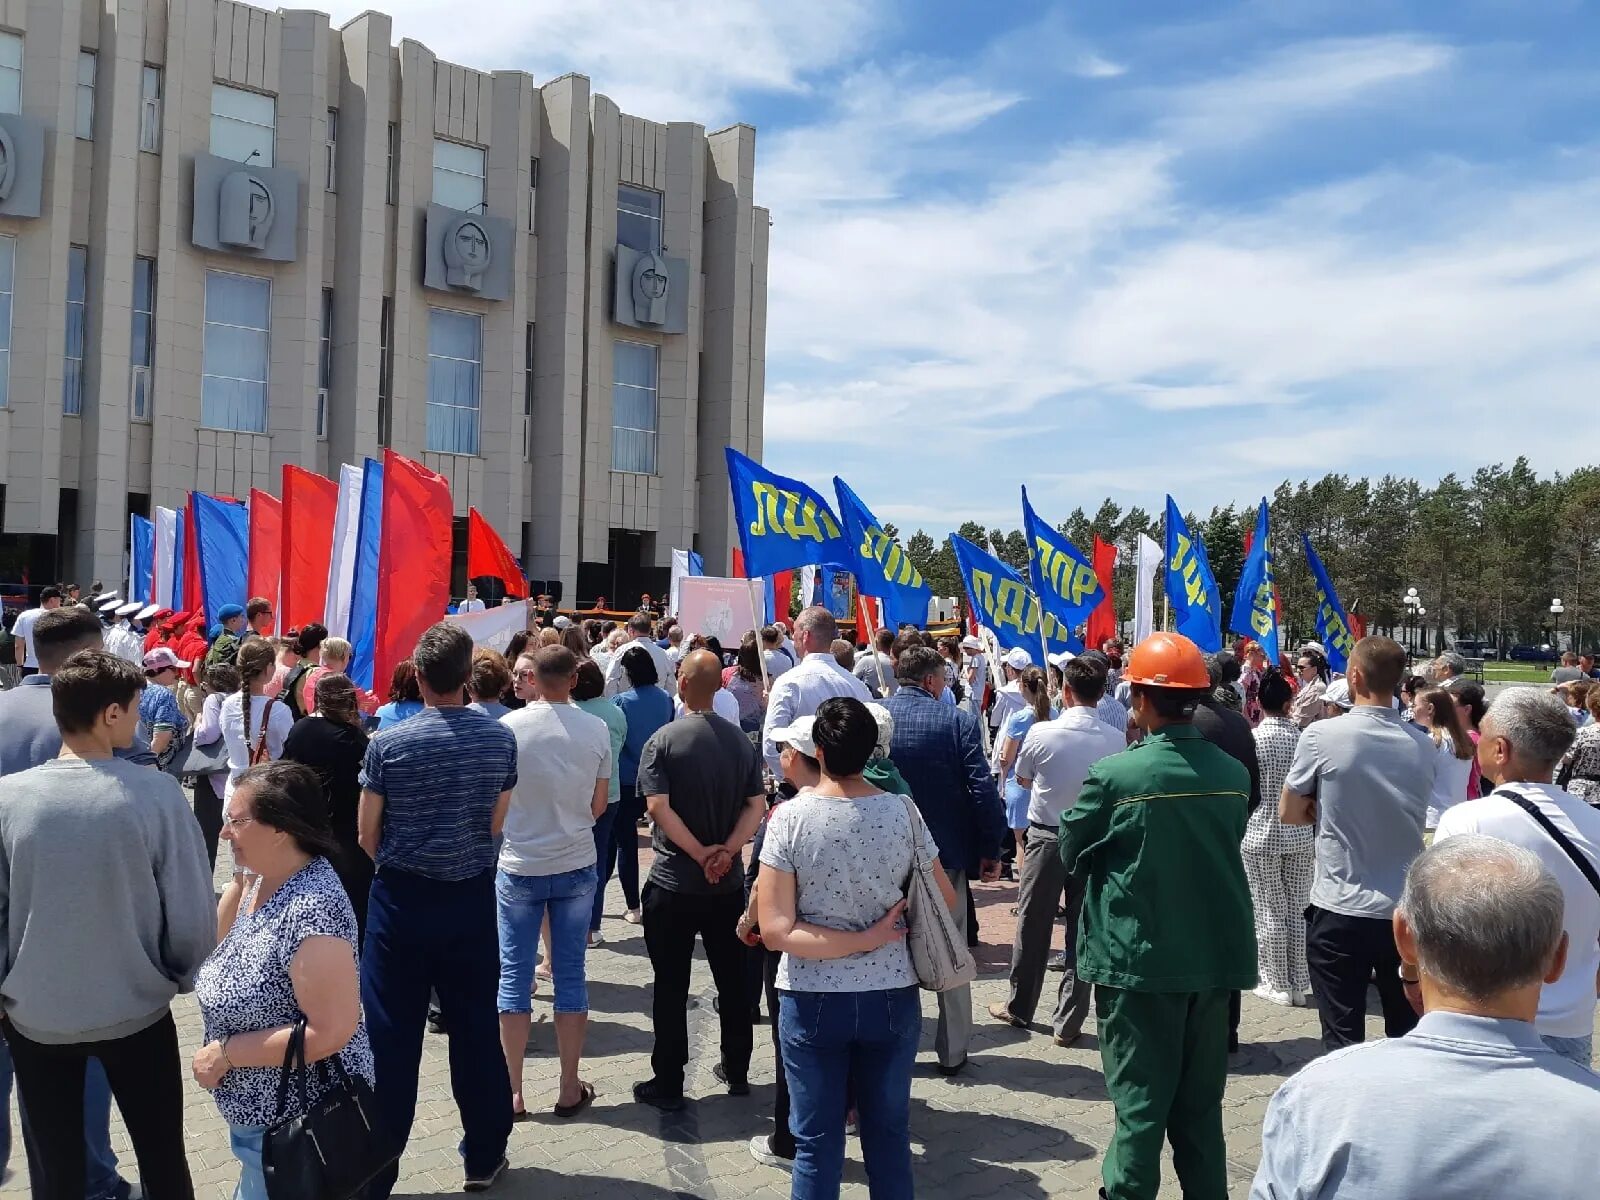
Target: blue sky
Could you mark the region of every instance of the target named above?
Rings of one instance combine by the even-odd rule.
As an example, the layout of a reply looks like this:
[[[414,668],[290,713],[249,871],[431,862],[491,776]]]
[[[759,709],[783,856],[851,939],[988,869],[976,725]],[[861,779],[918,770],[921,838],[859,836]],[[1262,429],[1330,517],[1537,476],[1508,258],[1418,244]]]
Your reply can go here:
[[[836,471],[884,518],[939,534],[968,518],[1014,527],[1019,481],[1048,520],[1107,496],[1157,512],[1168,490],[1188,509],[1253,500],[1286,477],[1397,472],[1425,479],[1525,453],[1540,470],[1570,470],[1600,457],[1600,6],[1554,0],[1053,3],[938,0],[479,0],[469,24],[453,0],[388,0],[398,35],[418,37],[445,57],[483,67],[522,67],[542,80],[573,69],[639,116],[757,125],[757,200],[773,209],[765,461],[824,487]]]

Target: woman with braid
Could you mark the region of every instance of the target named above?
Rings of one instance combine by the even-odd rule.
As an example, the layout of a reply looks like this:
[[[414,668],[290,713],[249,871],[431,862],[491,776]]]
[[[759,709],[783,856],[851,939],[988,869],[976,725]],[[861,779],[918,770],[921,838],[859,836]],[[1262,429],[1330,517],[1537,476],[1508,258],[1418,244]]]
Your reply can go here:
[[[240,684],[239,691],[229,696],[222,705],[221,723],[228,756],[228,773],[224,793],[224,804],[232,796],[236,780],[252,765],[281,758],[285,740],[293,724],[293,716],[284,704],[265,693],[276,667],[276,655],[270,642],[262,638],[252,638],[241,644],[237,656]]]

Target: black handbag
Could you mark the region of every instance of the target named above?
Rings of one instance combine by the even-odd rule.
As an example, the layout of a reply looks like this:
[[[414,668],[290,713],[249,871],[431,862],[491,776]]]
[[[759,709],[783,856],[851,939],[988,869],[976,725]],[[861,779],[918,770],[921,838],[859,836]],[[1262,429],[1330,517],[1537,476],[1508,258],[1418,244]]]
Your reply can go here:
[[[350,1076],[337,1054],[317,1064],[317,1069],[331,1071],[335,1086],[310,1105],[304,1044],[306,1019],[300,1017],[293,1028],[279,1081],[277,1116],[263,1137],[262,1163],[269,1200],[349,1200],[381,1171],[398,1160],[401,1148],[383,1126],[373,1090],[364,1079]],[[299,1091],[302,1116],[286,1117],[291,1078]]]

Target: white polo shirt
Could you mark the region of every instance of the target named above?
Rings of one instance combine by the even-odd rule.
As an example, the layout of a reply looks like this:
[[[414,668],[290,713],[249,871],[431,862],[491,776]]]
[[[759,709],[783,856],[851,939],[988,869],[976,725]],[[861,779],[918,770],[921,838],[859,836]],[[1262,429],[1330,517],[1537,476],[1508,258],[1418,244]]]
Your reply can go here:
[[[1035,723],[1027,732],[1015,766],[1016,779],[1032,781],[1028,815],[1029,823],[1058,828],[1062,814],[1073,806],[1092,765],[1127,748],[1125,734],[1100,720],[1093,709],[1073,706],[1051,721]]]
[[[1480,833],[1532,850],[1561,884],[1565,899],[1564,927],[1569,939],[1567,966],[1559,981],[1543,986],[1535,1025],[1541,1034],[1557,1037],[1582,1037],[1593,1032],[1596,1003],[1595,979],[1600,966],[1600,897],[1571,859],[1527,812],[1499,793],[1456,805],[1442,814],[1434,838],[1435,843],[1457,834]],[[1519,783],[1496,789],[1497,793],[1512,790],[1534,803],[1546,818],[1600,871],[1600,811],[1552,784]]]

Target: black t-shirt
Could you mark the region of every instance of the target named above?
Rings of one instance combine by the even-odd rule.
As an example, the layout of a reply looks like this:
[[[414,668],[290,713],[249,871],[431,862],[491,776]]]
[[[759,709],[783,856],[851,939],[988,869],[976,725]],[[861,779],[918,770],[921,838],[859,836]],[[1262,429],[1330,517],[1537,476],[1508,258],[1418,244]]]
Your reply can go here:
[[[313,715],[296,722],[285,740],[283,758],[301,763],[311,768],[318,776],[328,801],[330,821],[335,835],[342,845],[347,847],[355,845],[360,791],[359,775],[368,741],[367,735],[361,730],[324,717]]]
[[[760,757],[748,736],[735,725],[712,713],[688,713],[657,730],[642,748],[637,778],[640,795],[666,795],[674,812],[703,845],[716,845],[731,835],[749,798],[763,793]],[[731,869],[715,887],[707,883],[702,868],[668,839],[657,825],[651,834],[655,860],[648,879],[669,891],[706,895],[741,892],[742,880],[739,870]]]
[[[1250,794],[1249,809],[1252,813],[1262,802],[1258,755],[1250,723],[1242,714],[1217,702],[1214,698],[1209,697],[1196,706],[1192,720],[1196,728],[1206,740],[1221,749],[1246,767],[1250,777]],[[1276,807],[1279,798],[1271,796],[1270,801]]]

